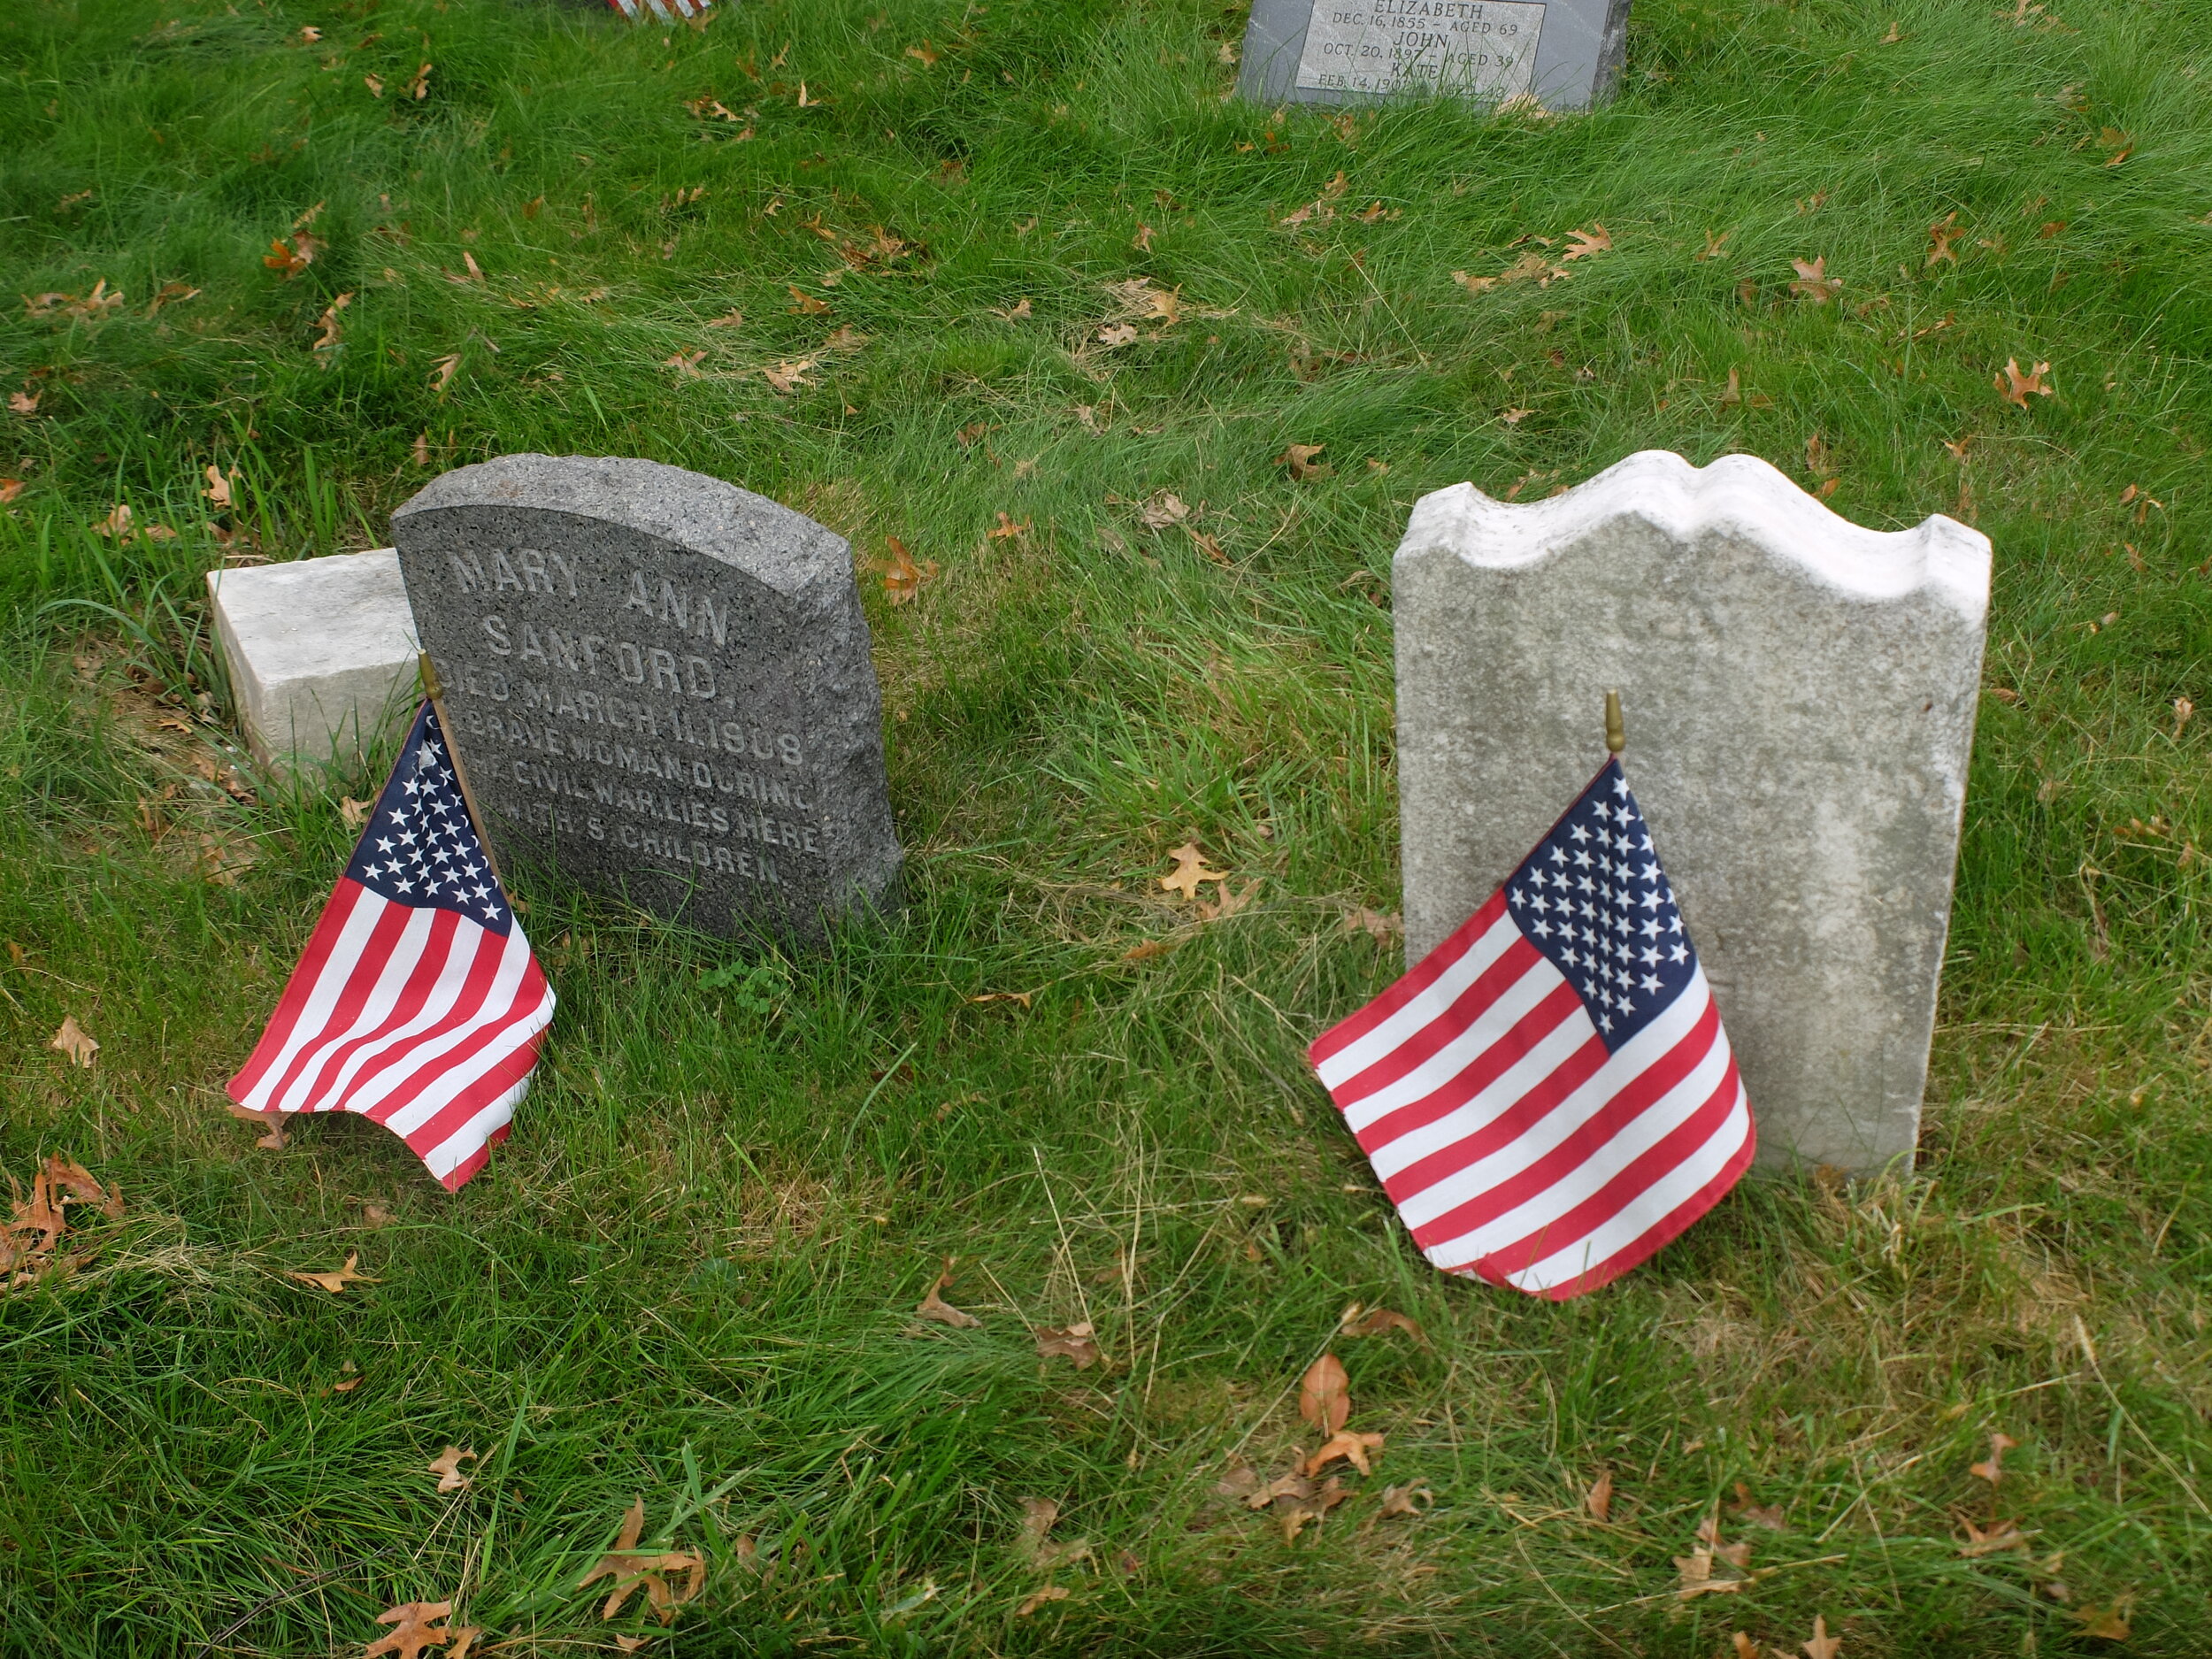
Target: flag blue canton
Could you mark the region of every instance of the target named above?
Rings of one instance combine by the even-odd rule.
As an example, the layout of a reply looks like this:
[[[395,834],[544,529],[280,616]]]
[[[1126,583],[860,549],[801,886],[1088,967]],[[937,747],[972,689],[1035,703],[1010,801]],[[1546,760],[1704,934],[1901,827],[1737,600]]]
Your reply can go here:
[[[345,874],[388,901],[417,908],[438,908],[454,911],[493,933],[506,936],[513,924],[498,882],[472,825],[434,709],[426,702],[410,732],[402,758],[383,790]]]
[[[1514,873],[1506,887],[1510,911],[1524,937],[1555,965],[1577,992],[1609,1051],[1617,1051],[1663,1010],[1690,982],[1697,963],[1649,834],[1617,757],[1607,763],[1583,794]]]

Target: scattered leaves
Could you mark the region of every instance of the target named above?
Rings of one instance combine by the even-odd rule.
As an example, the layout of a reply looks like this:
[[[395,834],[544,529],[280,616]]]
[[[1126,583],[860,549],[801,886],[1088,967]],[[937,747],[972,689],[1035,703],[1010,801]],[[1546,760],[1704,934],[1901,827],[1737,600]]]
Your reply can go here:
[[[439,1476],[436,1490],[442,1494],[465,1490],[472,1483],[472,1479],[459,1472],[463,1462],[478,1461],[480,1455],[472,1448],[461,1448],[448,1445],[438,1457],[430,1462],[426,1471]]]
[[[1041,1359],[1065,1356],[1080,1371],[1103,1361],[1094,1340],[1094,1331],[1092,1323],[1082,1322],[1064,1328],[1039,1327],[1033,1332],[1036,1350]]]
[[[288,1271],[287,1276],[304,1283],[320,1287],[333,1294],[342,1294],[348,1284],[360,1282],[375,1283],[380,1280],[357,1271],[358,1252],[349,1252],[342,1265],[337,1270],[317,1272]]]
[[[1331,1463],[1340,1459],[1348,1461],[1363,1475],[1372,1474],[1368,1454],[1382,1449],[1386,1436],[1379,1432],[1363,1432],[1339,1428],[1333,1432],[1330,1439],[1303,1462],[1301,1471],[1309,1477],[1317,1474]],[[1302,1393],[1302,1414],[1305,1405]]]
[[[885,541],[888,553],[882,582],[889,603],[895,605],[910,603],[918,596],[920,587],[939,573],[939,566],[935,561],[915,562],[906,545],[896,536],[886,536]]]
[[[2048,396],[2055,395],[2055,388],[2046,383],[2043,377],[2052,370],[2048,361],[2036,363],[2032,370],[2023,373],[2015,358],[2008,358],[2004,369],[1995,379],[1993,383],[2004,401],[2024,410],[2030,407],[2027,400],[2030,396]]]
[[[67,1056],[73,1064],[80,1069],[90,1069],[101,1044],[84,1031],[73,1016],[65,1016],[64,1022],[50,1041],[48,1047]]]
[[[1309,445],[1291,443],[1275,461],[1276,465],[1286,467],[1293,481],[1300,481],[1327,477],[1333,474],[1333,466],[1314,460],[1326,448],[1325,444]]]
[[[233,1102],[226,1102],[227,1110],[235,1118],[253,1125],[264,1131],[255,1143],[259,1148],[283,1150],[288,1143],[288,1115],[280,1110],[258,1111]]]
[[[602,1621],[614,1619],[631,1594],[641,1586],[645,1588],[657,1616],[665,1624],[672,1618],[677,1606],[695,1597],[704,1584],[705,1564],[702,1556],[680,1551],[638,1550],[637,1546],[646,1518],[641,1497],[626,1512],[614,1548],[607,1553],[579,1580],[578,1588],[586,1588],[603,1578],[612,1577],[616,1581],[601,1609]],[[673,1590],[662,1574],[681,1571],[688,1576],[682,1590]]]
[[[953,1283],[952,1262],[949,1257],[942,1271],[916,1310],[920,1317],[956,1328],[977,1328],[983,1323],[979,1317],[951,1306],[942,1300],[941,1293]]]
[[[1310,1366],[1302,1379],[1298,1409],[1301,1417],[1307,1424],[1333,1437],[1343,1428],[1350,1409],[1348,1372],[1334,1355],[1325,1353]]]
[[[1207,881],[1227,883],[1227,873],[1211,870],[1207,866],[1204,855],[1194,841],[1187,841],[1169,854],[1175,862],[1177,868],[1168,875],[1159,878],[1159,884],[1165,890],[1180,894],[1186,902],[1195,900],[1197,886]]]
[[[1809,262],[1793,258],[1791,264],[1796,275],[1789,286],[1789,291],[1816,304],[1824,304],[1835,298],[1843,286],[1841,280],[1828,277],[1824,271],[1824,255]]]

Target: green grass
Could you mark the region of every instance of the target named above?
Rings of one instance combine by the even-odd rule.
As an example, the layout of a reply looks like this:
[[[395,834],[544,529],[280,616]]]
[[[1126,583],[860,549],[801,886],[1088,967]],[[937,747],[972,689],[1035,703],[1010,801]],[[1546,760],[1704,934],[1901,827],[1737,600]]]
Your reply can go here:
[[[27,482],[0,526],[0,1167],[64,1151],[123,1186],[132,1208],[79,1270],[0,1301],[0,1648],[22,1655],[358,1653],[394,1601],[451,1597],[509,1653],[563,1653],[661,1626],[576,1586],[633,1502],[709,1569],[663,1652],[1619,1654],[1709,1659],[1738,1632],[1792,1655],[1822,1616],[1848,1657],[2113,1651],[2069,1612],[2128,1603],[2137,1655],[2200,1654],[2212,1548],[2206,1280],[2212,1248],[2205,726],[2210,609],[2200,509],[2212,419],[2212,6],[2204,0],[1754,4],[1641,0],[1619,103],[1556,122],[1404,106],[1337,120],[1225,102],[1240,10],[1100,0],[746,0],[698,34],[493,0],[22,0],[0,17],[0,234],[13,294],[123,292],[111,311],[0,318],[0,374],[39,402],[4,419],[0,471]],[[1394,964],[1343,914],[1396,908],[1387,558],[1416,496],[1456,480],[1540,495],[1646,447],[1765,454],[1873,526],[1960,511],[1996,543],[1990,653],[1927,1129],[1917,1173],[1849,1190],[1757,1181],[1616,1287],[1559,1308],[1439,1279],[1412,1252],[1301,1059],[1309,1036],[1387,982]],[[225,794],[219,726],[157,720],[224,704],[197,599],[217,545],[204,469],[239,471],[233,545],[284,557],[370,544],[433,468],[521,449],[653,456],[772,494],[853,537],[871,606],[911,902],[893,926],[793,960],[772,1014],[718,948],[540,884],[524,895],[562,1007],[539,1087],[488,1173],[451,1198],[371,1125],[319,1122],[265,1152],[220,1107],[347,844],[330,790]],[[1278,1470],[1302,1436],[1288,1396],[1353,1300],[1412,1313],[1434,1340],[1340,1339],[1360,1426],[1388,1434],[1374,1479],[1298,1541],[1211,1493],[1234,1456]],[[1744,1593],[1678,1601],[1672,1561],[1737,1482],[1786,1513]],[[1153,880],[1188,834],[1260,895],[1236,918],[1196,929]],[[1548,287],[1457,287],[1599,221],[1615,246]],[[1017,1548],[1023,1498],[1051,1498],[1093,1555],[1041,1574]],[[1038,1362],[1030,1328],[1089,1317],[1112,1366]],[[1179,319],[1103,345],[1137,278],[1179,295]],[[894,534],[942,572],[895,610],[873,576]],[[949,1254],[976,1331],[910,1316]],[[1962,1557],[1960,1519],[2016,1518],[2033,1551]],[[334,1299],[284,1277],[357,1252],[377,1280]],[[319,257],[288,280],[262,258],[318,203]],[[1992,387],[2007,359],[2048,364],[2056,395],[2013,408]],[[1194,505],[1226,562],[1134,505],[1163,489]],[[424,1466],[449,1442],[483,1454],[473,1487],[441,1498]],[[180,534],[119,546],[89,530],[119,502]],[[104,1045],[88,1071],[43,1047],[66,1014]],[[1968,1471],[1995,1430],[2017,1439],[1996,1499]],[[1827,305],[1791,294],[1793,258],[1844,281]],[[1294,483],[1274,457],[1319,442],[1333,475]],[[1379,1517],[1380,1486],[1432,1488],[1417,1518]],[[1617,1483],[1609,1525],[1577,1514],[1601,1469]],[[1955,213],[1956,263],[1926,264],[1930,227]],[[823,354],[788,396],[762,370]]]

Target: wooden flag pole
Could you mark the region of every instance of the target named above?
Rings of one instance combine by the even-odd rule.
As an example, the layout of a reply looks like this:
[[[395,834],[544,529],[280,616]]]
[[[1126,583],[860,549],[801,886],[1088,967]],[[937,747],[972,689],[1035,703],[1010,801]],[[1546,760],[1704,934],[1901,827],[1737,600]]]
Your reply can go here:
[[[419,652],[419,668],[425,694],[431,703],[445,738],[447,754],[491,872],[504,886],[490,848],[482,814],[476,804],[442,701],[442,686],[429,653]]]
[[[1617,689],[1609,689],[1606,694],[1605,709],[1605,724],[1606,743],[1609,753],[1617,756],[1625,749],[1625,737],[1620,694]]]

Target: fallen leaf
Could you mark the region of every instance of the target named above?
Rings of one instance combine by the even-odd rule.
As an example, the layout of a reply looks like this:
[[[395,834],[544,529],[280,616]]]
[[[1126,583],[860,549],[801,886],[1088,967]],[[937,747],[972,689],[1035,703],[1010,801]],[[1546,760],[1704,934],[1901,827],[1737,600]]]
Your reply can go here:
[[[617,1580],[601,1610],[602,1621],[613,1619],[634,1590],[644,1586],[657,1615],[665,1624],[673,1616],[676,1606],[695,1597],[704,1583],[704,1558],[683,1551],[639,1551],[636,1547],[644,1525],[644,1504],[640,1497],[626,1512],[614,1549],[607,1553],[580,1579],[577,1588],[584,1588],[607,1576]],[[689,1575],[681,1593],[672,1590],[661,1574],[680,1570]]]
[[[1986,1461],[1970,1464],[1969,1473],[1988,1482],[1993,1490],[2001,1481],[2002,1474],[2001,1461],[2004,1452],[2016,1448],[2019,1443],[2002,1432],[1993,1432],[1990,1436],[1990,1455]]]
[[[270,252],[262,258],[264,265],[278,272],[288,281],[313,262],[324,244],[317,238],[302,230],[294,235],[288,244],[281,239],[273,239]]]
[[[1601,222],[1594,221],[1589,230],[1578,229],[1571,233],[1571,245],[1560,255],[1563,263],[1613,250],[1613,244],[1609,234]]]
[[[2133,141],[2124,132],[2113,127],[2106,127],[2101,129],[2099,142],[2107,148],[2114,150],[2103,165],[2108,167],[2117,166],[2130,157],[2134,149]]]
[[[990,308],[991,314],[1007,321],[1028,319],[1032,315],[1032,306],[1030,299],[1025,296],[1011,308]]]
[[[1133,325],[1125,324],[1109,324],[1099,329],[1095,337],[1099,343],[1110,349],[1115,349],[1133,342],[1138,338],[1138,332]]]
[[[1741,1522],[1775,1531],[1782,1531],[1785,1527],[1785,1510],[1779,1506],[1762,1506],[1755,1503],[1747,1485],[1738,1481],[1734,1486],[1735,1501],[1729,1505],[1729,1512]]]
[[[743,324],[744,319],[742,312],[735,308],[706,322],[705,327],[738,327]]]
[[[1840,1638],[1829,1636],[1826,1631],[1824,1616],[1816,1615],[1813,1637],[1800,1645],[1806,1659],[1838,1659],[1843,1645]]]
[[[1377,1513],[1378,1519],[1396,1516],[1417,1516],[1435,1502],[1432,1491],[1424,1484],[1413,1483],[1401,1486],[1387,1486],[1383,1490]]]
[[[1247,882],[1240,891],[1233,888],[1228,880],[1224,879],[1217,887],[1218,901],[1215,902],[1200,902],[1197,908],[1202,921],[1212,922],[1233,917],[1248,908],[1256,896],[1262,885],[1261,879],[1256,878]],[[1210,538],[1199,537],[1198,533],[1193,532],[1194,538],[1209,541]]]
[[[634,1653],[645,1647],[650,1639],[647,1637],[633,1636],[617,1632],[612,1635],[612,1640],[618,1650],[625,1653]]]
[[[442,1645],[450,1640],[451,1632],[436,1623],[451,1613],[451,1601],[401,1603],[377,1616],[377,1624],[395,1625],[393,1631],[366,1647],[363,1659],[373,1659],[380,1654],[393,1654],[399,1659],[419,1659],[425,1647]]]
[[[1033,1333],[1036,1350],[1041,1358],[1064,1356],[1071,1360],[1079,1371],[1102,1361],[1094,1340],[1094,1326],[1087,1321],[1063,1328],[1038,1327]]]
[[[475,1640],[482,1632],[481,1628],[475,1626],[449,1627],[448,1640],[451,1644],[443,1659],[465,1659],[473,1646]]]
[[[479,1455],[472,1448],[460,1448],[448,1445],[438,1457],[427,1464],[427,1471],[439,1476],[436,1490],[442,1494],[466,1489],[472,1483],[471,1478],[460,1473],[460,1466],[464,1462],[478,1460]]]
[[[338,319],[338,313],[350,304],[354,294],[348,292],[338,295],[321,315],[318,324],[319,334],[311,349],[326,367],[342,342],[342,330]]]
[[[409,88],[411,96],[419,102],[426,96],[428,81],[434,66],[431,63],[424,63],[419,67],[415,77]]]
[[[1187,526],[1186,529],[1194,547],[1213,562],[1225,565],[1230,563],[1227,552],[1216,537],[1210,533],[1198,530],[1195,526]]]
[[[1741,1590],[1744,1580],[1732,1576],[1717,1578],[1713,1575],[1714,1555],[1710,1550],[1700,1546],[1689,1556],[1672,1558],[1679,1574],[1679,1586],[1676,1593],[1679,1599],[1688,1600],[1702,1594],[1732,1593]]]
[[[1118,959],[1125,963],[1140,963],[1167,953],[1174,948],[1172,942],[1163,940],[1152,940],[1141,942],[1124,953]]]
[[[2193,716],[2194,707],[2192,699],[2180,696],[2174,701],[2175,724],[2174,734],[2177,740],[2180,737],[2183,729]]]
[[[289,1271],[287,1276],[308,1284],[319,1286],[334,1294],[342,1294],[348,1284],[357,1282],[377,1283],[381,1280],[356,1271],[358,1260],[358,1252],[349,1252],[339,1270],[319,1272]]]
[[[9,408],[16,414],[27,417],[35,414],[41,401],[41,395],[23,391],[11,394],[9,399]]]
[[[1928,228],[1929,245],[1923,268],[1932,268],[1939,262],[1958,263],[1951,244],[1964,233],[1964,228],[1957,226],[1957,213],[1953,211]]]
[[[1721,232],[1717,235],[1709,232],[1704,248],[1693,257],[1697,261],[1702,262],[1710,260],[1719,256],[1733,234],[1732,230]]]
[[[297,37],[300,43],[303,45],[318,42],[323,38],[323,31],[318,27],[310,26],[302,27]]]
[[[2004,369],[1993,382],[2004,401],[2025,410],[2029,407],[2028,396],[2051,396],[2055,388],[2045,383],[2043,376],[2050,371],[2052,365],[2047,361],[2036,363],[2032,371],[2023,373],[2015,358],[2008,358]]]
[[[1206,864],[1205,856],[1194,841],[1187,841],[1168,855],[1176,862],[1176,869],[1169,875],[1159,878],[1159,885],[1167,891],[1179,893],[1186,902],[1195,900],[1197,886],[1205,881],[1225,883],[1229,878],[1225,873],[1210,870]]]
[[[1333,1437],[1343,1428],[1349,1411],[1348,1377],[1343,1365],[1333,1355],[1325,1353],[1313,1363],[1302,1379],[1298,1409],[1301,1417],[1308,1424]]]
[[[26,487],[25,481],[19,478],[0,478],[0,505],[12,503],[19,497]]]
[[[199,296],[202,290],[180,281],[173,281],[165,284],[151,298],[145,313],[148,318],[155,316],[165,304],[183,303]]]
[[[119,541],[128,541],[133,536],[133,511],[127,504],[118,503],[111,510],[107,518],[92,526],[96,534],[115,538]]]
[[[939,567],[935,561],[915,562],[905,544],[898,537],[887,536],[884,539],[890,554],[886,563],[883,584],[889,603],[895,605],[909,603],[915,599],[921,586],[938,573]]]
[[[1140,223],[1131,244],[1135,250],[1148,253],[1156,232],[1150,225]]]
[[[1824,255],[1809,262],[1793,258],[1791,263],[1796,276],[1789,286],[1789,291],[1818,304],[1827,303],[1837,296],[1843,285],[1841,280],[1826,277],[1824,271]]]
[[[1531,253],[1522,257],[1505,271],[1495,276],[1485,278],[1473,277],[1464,271],[1455,271],[1450,273],[1452,280],[1473,294],[1534,279],[1545,287],[1556,276],[1567,274],[1562,270],[1555,270],[1541,254]]]
[[[239,475],[235,468],[226,473],[211,463],[204,471],[209,485],[202,493],[215,511],[226,511],[234,506],[234,492]]]
[[[953,1282],[952,1266],[949,1263],[916,1310],[918,1317],[957,1328],[978,1328],[984,1323],[978,1317],[951,1306],[941,1299],[941,1292]]]
[[[2083,1636],[2124,1642],[2131,1635],[2131,1624],[2127,1616],[2131,1599],[2124,1597],[2104,1607],[2087,1606],[2076,1609],[2068,1609],[2065,1616],[2081,1624]]]
[[[1333,467],[1325,464],[1317,464],[1313,459],[1325,449],[1325,444],[1307,445],[1293,443],[1287,445],[1283,454],[1276,457],[1275,464],[1286,467],[1294,482],[1332,475]]]
[[[345,1362],[342,1369],[344,1375],[330,1386],[330,1393],[345,1394],[356,1390],[365,1379],[356,1373],[353,1362],[349,1360]]]
[[[49,1047],[67,1056],[74,1065],[81,1069],[90,1069],[101,1045],[81,1027],[73,1016],[65,1016],[64,1022],[50,1041]]]
[[[1032,526],[1032,521],[1027,519],[1016,523],[1002,510],[996,514],[998,522],[995,527],[986,532],[988,540],[1007,540],[1018,538],[1027,534]]]
[[[675,368],[680,373],[691,378],[702,378],[698,365],[705,360],[706,353],[702,349],[689,352],[679,352],[664,360],[661,366]]]
[[[1317,1474],[1330,1463],[1340,1459],[1347,1460],[1363,1475],[1372,1474],[1368,1454],[1382,1449],[1386,1436],[1379,1432],[1363,1432],[1339,1428],[1333,1432],[1330,1439],[1303,1462],[1301,1471],[1309,1477]],[[1301,1408],[1303,1415],[1304,1400],[1302,1393]]]
[[[795,285],[786,285],[794,303],[787,310],[794,314],[813,315],[828,314],[832,309],[828,303],[812,296],[807,295]]]
[[[1363,906],[1357,906],[1347,912],[1342,922],[1345,933],[1366,933],[1379,945],[1386,945],[1402,933],[1402,924],[1396,913],[1381,913]]]
[[[442,273],[448,281],[458,285],[480,284],[486,281],[486,274],[471,252],[465,250],[463,255],[465,271],[460,273],[446,271]]]
[[[1424,1346],[1427,1346],[1428,1339],[1423,1327],[1409,1317],[1386,1308],[1377,1308],[1355,1316],[1349,1314],[1340,1323],[1342,1333],[1350,1337],[1364,1337],[1379,1335],[1393,1331],[1402,1331]]]
[[[1502,423],[1510,426],[1517,426],[1535,411],[1525,407],[1512,406],[1500,411],[1499,418]]]
[[[1064,1586],[1047,1586],[1033,1592],[1019,1603],[1016,1610],[1016,1617],[1027,1617],[1046,1603],[1067,1599],[1071,1593]]]
[[[359,829],[365,826],[374,803],[373,800],[365,800],[342,796],[338,803],[342,823],[349,828]]]
[[[811,384],[806,378],[816,365],[817,359],[812,357],[782,362],[763,369],[762,373],[773,390],[781,395],[788,396],[803,386]]]
[[[2028,1540],[2019,1532],[2016,1521],[1994,1520],[1987,1529],[1979,1528],[1970,1519],[1960,1518],[1968,1536],[1967,1541],[1958,1547],[1957,1552],[1962,1557],[1971,1558],[2029,1548]]]
[[[287,1126],[288,1114],[279,1110],[258,1111],[233,1102],[226,1102],[227,1109],[233,1117],[260,1127],[264,1132],[255,1142],[258,1148],[275,1150],[284,1149],[288,1143]]]
[[[457,370],[461,359],[458,352],[445,355],[434,359],[432,373],[428,378],[430,386],[435,394],[442,397]]]
[[[1184,523],[1189,518],[1190,510],[1181,499],[1170,491],[1161,490],[1148,499],[1140,509],[1140,518],[1146,527],[1156,530]]]
[[[119,1190],[105,1187],[81,1165],[56,1155],[48,1155],[40,1171],[50,1189],[64,1193],[64,1202],[73,1201],[97,1205],[105,1217],[117,1220],[125,1213]]]
[[[1056,1502],[1049,1499],[1031,1497],[1019,1500],[1025,1516],[1016,1547],[1025,1556],[1033,1558],[1039,1552],[1059,1514],[1059,1507]]]
[[[1614,1481],[1610,1470],[1601,1471],[1585,1495],[1583,1506],[1591,1519],[1601,1524],[1608,1521],[1614,1491]]]

